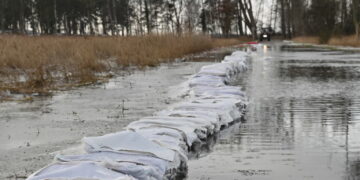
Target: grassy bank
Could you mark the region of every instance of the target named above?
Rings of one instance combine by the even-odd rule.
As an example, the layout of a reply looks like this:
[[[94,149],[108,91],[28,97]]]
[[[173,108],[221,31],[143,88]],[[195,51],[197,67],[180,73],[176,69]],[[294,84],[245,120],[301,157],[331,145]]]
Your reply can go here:
[[[347,46],[356,47],[360,47],[360,40],[354,35],[350,36],[347,36],[331,37],[327,44],[327,45],[340,46]],[[320,44],[320,41],[318,37],[297,37],[292,39],[295,42],[301,43],[305,43]]]
[[[206,36],[197,36],[193,35],[179,36],[168,35],[158,36],[124,37],[78,37],[46,36],[34,37],[24,36],[2,35],[0,38],[0,91],[7,91],[19,93],[47,92],[52,89],[75,86],[81,84],[86,84],[95,82],[101,78],[106,78],[109,72],[132,66],[143,68],[147,66],[155,66],[159,64],[182,56],[207,50],[217,47],[239,44],[241,41],[237,39],[212,39]]]

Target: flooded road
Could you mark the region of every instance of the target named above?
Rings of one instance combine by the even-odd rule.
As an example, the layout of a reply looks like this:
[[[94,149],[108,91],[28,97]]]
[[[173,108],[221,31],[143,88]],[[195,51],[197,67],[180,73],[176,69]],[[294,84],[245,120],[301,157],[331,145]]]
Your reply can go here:
[[[200,159],[189,161],[189,174],[188,179],[274,179],[314,179],[355,180],[360,179],[360,54],[323,50],[325,49],[299,47],[295,48],[280,48],[279,44],[271,44],[261,48],[259,53],[253,57],[250,63],[250,69],[243,78],[239,79],[238,84],[244,88],[249,98],[249,108],[245,122],[233,126],[221,133],[211,153],[205,154]]]
[[[143,71],[137,70],[126,76],[120,76],[110,80],[108,83],[84,87],[68,91],[58,92],[52,97],[35,97],[33,102],[0,102],[0,179],[16,179],[18,176],[23,178],[50,163],[55,155],[64,150],[67,152],[77,152],[82,150],[81,139],[86,136],[97,136],[122,130],[127,124],[143,117],[152,115],[155,112],[165,108],[171,103],[179,102],[179,98],[173,96],[178,85],[188,79],[188,77],[198,71],[200,67],[209,64],[209,62],[184,62],[180,63],[165,64],[159,67]]]
[[[54,92],[54,96],[44,97],[35,97],[30,101],[18,101],[0,102],[0,179],[24,179],[29,175],[53,161],[54,155],[61,153],[77,154],[83,151],[81,139],[87,136],[98,136],[114,132],[120,131],[130,123],[144,117],[151,115],[155,112],[163,109],[183,99],[182,84],[192,75],[199,71],[201,67],[221,60],[227,55],[235,51],[238,47],[225,47],[187,56],[170,63],[165,63],[156,67],[140,70],[131,68],[124,71],[117,72],[115,77],[104,83],[81,87],[66,91]]]

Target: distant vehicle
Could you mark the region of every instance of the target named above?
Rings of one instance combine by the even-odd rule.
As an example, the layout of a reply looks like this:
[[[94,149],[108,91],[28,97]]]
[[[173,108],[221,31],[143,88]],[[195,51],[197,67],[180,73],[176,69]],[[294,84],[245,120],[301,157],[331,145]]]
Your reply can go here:
[[[273,33],[273,31],[271,27],[267,28],[261,28],[261,32],[259,40],[262,41],[266,40],[271,41],[271,37]]]

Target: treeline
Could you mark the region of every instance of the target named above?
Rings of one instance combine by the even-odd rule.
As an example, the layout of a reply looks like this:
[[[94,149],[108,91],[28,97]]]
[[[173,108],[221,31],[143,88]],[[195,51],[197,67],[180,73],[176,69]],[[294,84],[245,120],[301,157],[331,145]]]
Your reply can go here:
[[[342,35],[347,35],[356,34],[359,38],[359,26],[360,12],[359,0],[276,0],[272,11],[280,17],[280,22],[276,22],[276,17],[272,22],[280,24],[281,33],[286,38],[291,38],[295,36],[319,36],[322,43],[327,42],[331,36]]]
[[[200,32],[210,34],[220,34],[224,35],[235,34],[241,35],[252,34],[256,37],[257,29],[257,25],[253,10],[253,5],[251,0],[0,0],[0,33],[37,34],[55,34],[78,35],[96,34],[111,35],[140,35],[152,33],[174,33],[178,34],[190,32]]]

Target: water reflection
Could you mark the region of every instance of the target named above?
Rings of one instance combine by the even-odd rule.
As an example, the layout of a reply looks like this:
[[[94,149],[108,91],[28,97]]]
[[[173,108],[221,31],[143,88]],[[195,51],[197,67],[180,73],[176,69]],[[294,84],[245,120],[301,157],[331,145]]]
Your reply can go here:
[[[349,173],[348,178],[350,180],[355,180],[359,179],[360,175],[360,159],[357,160],[352,162],[350,162],[350,171],[347,173]]]
[[[360,179],[360,76],[358,54],[334,53],[323,50],[290,50],[287,46],[287,51],[277,52],[272,51],[263,53],[253,59],[249,73],[239,80],[239,84],[245,87],[250,100],[246,123],[237,124],[226,132],[220,135],[212,153],[198,160],[190,162],[189,173],[189,179],[344,179],[349,180]]]

